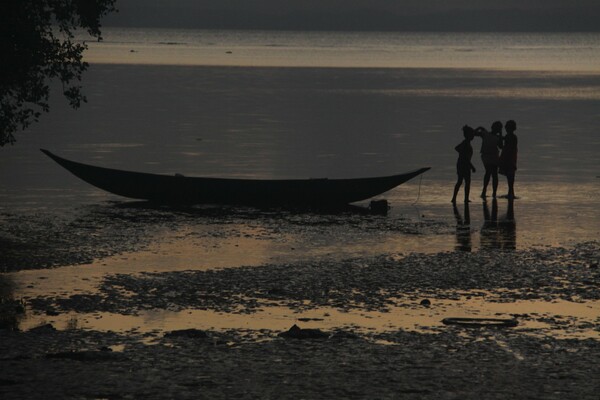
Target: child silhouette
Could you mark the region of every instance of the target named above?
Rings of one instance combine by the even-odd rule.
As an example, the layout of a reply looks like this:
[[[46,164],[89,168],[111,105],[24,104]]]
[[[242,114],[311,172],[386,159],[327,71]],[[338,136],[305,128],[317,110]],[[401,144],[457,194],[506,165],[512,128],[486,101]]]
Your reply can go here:
[[[473,128],[467,125],[462,127],[464,140],[454,148],[459,154],[457,162],[457,181],[454,189],[454,193],[451,202],[456,204],[456,198],[464,179],[465,186],[464,189],[464,202],[470,202],[469,198],[471,178],[471,172],[477,172],[471,161],[473,150],[471,144],[475,134],[475,132]]]

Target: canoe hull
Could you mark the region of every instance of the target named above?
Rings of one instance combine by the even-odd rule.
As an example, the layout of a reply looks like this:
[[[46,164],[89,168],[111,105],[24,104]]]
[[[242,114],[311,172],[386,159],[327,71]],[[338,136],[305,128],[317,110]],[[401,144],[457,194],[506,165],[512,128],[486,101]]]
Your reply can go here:
[[[172,176],[126,171],[93,166],[68,160],[42,149],[43,152],[63,167],[87,183],[111,193],[129,198],[168,204],[219,204],[242,205],[291,205],[314,206],[347,204],[367,199],[387,191],[427,171],[428,167],[402,174],[384,177],[349,179],[266,180],[208,178]]]

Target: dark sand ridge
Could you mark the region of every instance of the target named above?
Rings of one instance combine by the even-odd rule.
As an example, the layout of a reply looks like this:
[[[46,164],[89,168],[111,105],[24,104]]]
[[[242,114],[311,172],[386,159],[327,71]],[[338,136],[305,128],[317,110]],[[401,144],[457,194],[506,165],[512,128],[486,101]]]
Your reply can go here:
[[[597,400],[599,384],[596,366],[600,357],[600,342],[592,340],[558,340],[550,338],[538,339],[496,330],[473,330],[450,329],[440,334],[420,334],[400,331],[377,336],[393,344],[384,346],[367,339],[340,336],[326,340],[286,340],[281,338],[266,342],[246,341],[240,332],[208,332],[208,338],[188,339],[161,339],[157,345],[144,345],[134,336],[80,330],[43,333],[0,332],[0,351],[3,370],[0,393],[7,399],[44,397],[54,399],[69,397],[90,398],[272,398],[343,398],[490,399],[526,398]],[[108,352],[98,350],[111,346],[122,352]],[[77,353],[63,353],[71,349]]]

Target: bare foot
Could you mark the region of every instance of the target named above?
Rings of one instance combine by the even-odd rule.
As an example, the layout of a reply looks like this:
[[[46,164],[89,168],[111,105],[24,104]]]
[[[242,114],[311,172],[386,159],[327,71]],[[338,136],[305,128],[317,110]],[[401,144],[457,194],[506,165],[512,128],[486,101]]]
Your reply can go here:
[[[480,197],[484,199],[487,197],[486,193],[482,193]]]

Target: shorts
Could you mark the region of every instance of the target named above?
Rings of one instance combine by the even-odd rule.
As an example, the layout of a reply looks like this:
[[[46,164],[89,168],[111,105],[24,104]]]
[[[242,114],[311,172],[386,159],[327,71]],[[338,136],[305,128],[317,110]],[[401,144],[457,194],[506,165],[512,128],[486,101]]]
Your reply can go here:
[[[514,177],[516,172],[516,168],[512,166],[500,166],[499,169],[499,173],[508,177]]]
[[[486,168],[493,167],[497,167],[499,163],[499,156],[496,154],[481,154],[481,159],[483,163]]]

